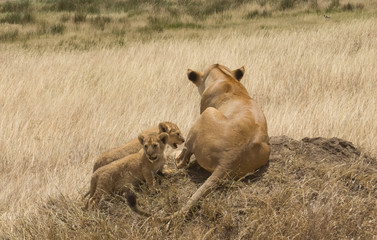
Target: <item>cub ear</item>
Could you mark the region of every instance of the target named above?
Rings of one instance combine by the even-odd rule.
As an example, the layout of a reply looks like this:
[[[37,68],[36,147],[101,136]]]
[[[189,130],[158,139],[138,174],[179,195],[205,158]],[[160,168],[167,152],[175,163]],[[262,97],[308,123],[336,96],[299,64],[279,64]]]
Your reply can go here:
[[[167,133],[163,132],[164,133],[160,133],[158,137],[160,141],[164,144],[166,144],[169,136]]]
[[[141,145],[144,145],[145,138],[141,133],[138,137],[138,139]]]
[[[201,76],[202,74],[198,72],[194,71],[190,69],[187,70],[187,75],[189,80],[195,83]]]
[[[240,81],[244,75],[245,71],[245,67],[243,66],[240,68],[232,71],[232,73],[237,80]]]
[[[169,128],[167,124],[163,122],[160,122],[158,128],[159,126],[159,133],[163,133],[164,132],[168,133],[169,132]]]

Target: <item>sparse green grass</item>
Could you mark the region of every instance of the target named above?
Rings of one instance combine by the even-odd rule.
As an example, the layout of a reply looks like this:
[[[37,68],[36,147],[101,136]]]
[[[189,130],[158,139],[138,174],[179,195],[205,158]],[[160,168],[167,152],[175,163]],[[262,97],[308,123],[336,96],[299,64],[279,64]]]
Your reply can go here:
[[[0,35],[0,40],[4,42],[11,42],[17,39],[18,37],[19,32],[18,29],[13,30],[7,31],[1,34]]]
[[[0,7],[0,12],[4,13],[5,12],[22,12],[30,10],[32,7],[32,5],[30,1],[25,1],[7,1],[6,2],[1,4]]]
[[[319,16],[325,12],[337,13],[339,19],[349,16],[351,17],[361,11],[367,14],[372,11],[373,2],[366,3],[354,2],[339,2],[339,0],[326,1],[282,0],[267,0],[263,1],[243,0],[217,0],[213,1],[197,0],[190,1],[180,0],[173,1],[131,0],[117,1],[113,0],[103,1],[92,0],[84,1],[67,0],[51,1],[11,1],[0,4],[0,24],[13,24],[26,26],[18,29],[18,35],[12,35],[13,31],[0,33],[3,36],[0,41],[20,43],[30,45],[34,40],[46,35],[51,39],[56,33],[56,26],[63,26],[59,23],[64,23],[64,31],[60,27],[58,39],[62,39],[67,34],[69,39],[73,34],[84,46],[94,34],[101,39],[101,44],[111,39],[107,35],[114,33],[113,29],[120,29],[138,36],[138,33],[158,35],[169,30],[203,29],[207,30],[248,24],[249,21],[261,18],[263,22],[267,18],[279,23],[281,17],[294,17],[300,14],[307,14],[318,17],[317,23],[323,20]],[[38,31],[43,26],[52,31]],[[65,47],[72,47],[67,40]],[[61,46],[60,42],[52,48]]]

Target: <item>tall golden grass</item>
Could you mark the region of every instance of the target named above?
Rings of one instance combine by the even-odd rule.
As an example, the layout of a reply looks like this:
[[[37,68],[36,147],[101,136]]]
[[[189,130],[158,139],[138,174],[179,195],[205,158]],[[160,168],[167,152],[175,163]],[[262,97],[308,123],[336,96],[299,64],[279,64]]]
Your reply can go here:
[[[134,137],[143,129],[164,120],[175,122],[185,134],[198,116],[200,99],[195,86],[188,81],[186,75],[187,68],[201,70],[209,64],[220,63],[231,68],[246,67],[246,73],[242,82],[263,109],[267,118],[270,136],[286,135],[297,139],[316,136],[345,138],[371,154],[377,155],[377,92],[377,28],[376,19],[360,19],[342,22],[326,21],[308,28],[264,29],[248,31],[246,27],[205,32],[198,31],[199,37],[186,38],[184,34],[166,39],[157,39],[143,43],[135,41],[129,42],[124,47],[112,48],[96,48],[86,51],[77,51],[24,49],[10,45],[2,46],[0,52],[0,217],[0,231],[12,232],[17,219],[24,219],[49,197],[64,196],[77,200],[88,189],[92,165],[99,153],[117,146]]]

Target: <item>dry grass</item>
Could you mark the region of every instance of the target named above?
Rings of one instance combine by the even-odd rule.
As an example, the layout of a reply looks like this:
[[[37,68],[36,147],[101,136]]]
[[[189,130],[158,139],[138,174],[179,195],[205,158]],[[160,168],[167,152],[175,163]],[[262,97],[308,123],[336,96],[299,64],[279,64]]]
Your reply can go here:
[[[297,139],[308,136],[339,137],[351,141],[364,150],[376,155],[377,129],[377,96],[375,92],[377,71],[377,33],[376,18],[340,22],[324,20],[311,26],[276,29],[272,27],[247,30],[247,26],[207,31],[196,31],[197,36],[189,38],[183,33],[165,39],[161,37],[145,42],[132,41],[120,48],[96,48],[86,51],[70,51],[35,48],[22,49],[17,45],[2,45],[0,51],[0,153],[0,237],[5,238],[34,238],[38,239],[57,238],[122,238],[139,239],[144,238],[197,239],[205,236],[209,238],[244,239],[257,238],[332,239],[351,238],[370,239],[376,235],[376,184],[375,163],[354,162],[315,164],[296,158],[280,162],[272,162],[266,172],[259,177],[240,182],[229,181],[203,201],[200,207],[186,223],[179,222],[167,231],[156,221],[133,216],[125,204],[115,201],[106,212],[82,212],[81,195],[87,190],[94,160],[103,151],[116,146],[135,136],[143,129],[164,120],[173,121],[186,133],[199,114],[199,96],[196,89],[185,77],[186,68],[200,70],[212,63],[220,63],[235,69],[245,64],[246,74],[242,82],[264,110],[268,121],[270,136],[287,135]],[[183,170],[170,182],[162,178],[163,189],[161,196],[146,196],[142,188],[138,194],[143,205],[151,204],[151,209],[160,209],[160,214],[178,209],[193,192],[196,186]],[[337,177],[350,175],[362,178],[367,171],[365,191],[352,191]],[[179,182],[190,188],[181,188]]]

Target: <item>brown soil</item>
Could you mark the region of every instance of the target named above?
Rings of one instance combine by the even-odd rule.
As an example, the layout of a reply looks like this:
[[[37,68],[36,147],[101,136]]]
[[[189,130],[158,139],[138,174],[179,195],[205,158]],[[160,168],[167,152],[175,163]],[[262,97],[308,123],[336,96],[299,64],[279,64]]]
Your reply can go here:
[[[316,162],[328,164],[329,166],[348,162],[352,162],[357,159],[366,163],[373,165],[377,168],[377,162],[375,158],[355,147],[353,143],[336,137],[330,138],[325,138],[321,137],[311,138],[306,137],[300,140],[296,140],[283,135],[284,136],[276,136],[270,137],[271,152],[269,162],[266,166],[262,168],[255,174],[250,177],[246,178],[247,179],[260,176],[267,171],[270,164],[279,165],[287,159],[298,158],[308,161],[312,164]],[[188,168],[188,175],[192,181],[199,184],[205,181],[210,175],[210,174],[195,163]]]
[[[300,155],[304,156],[307,160],[314,161],[344,161],[345,159],[349,159],[362,156],[362,152],[358,149],[350,142],[342,139],[336,138],[324,138],[320,137],[312,138],[304,138],[299,141],[293,139],[286,136],[276,136],[270,138],[271,152],[270,161],[275,161],[288,156],[296,155]],[[371,157],[364,155],[364,158],[371,158]]]

